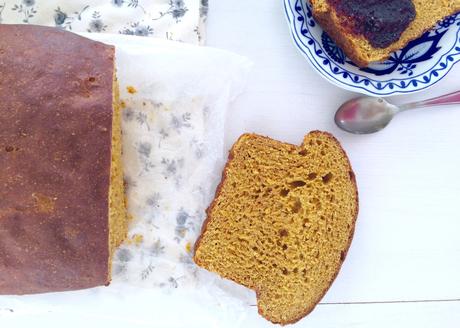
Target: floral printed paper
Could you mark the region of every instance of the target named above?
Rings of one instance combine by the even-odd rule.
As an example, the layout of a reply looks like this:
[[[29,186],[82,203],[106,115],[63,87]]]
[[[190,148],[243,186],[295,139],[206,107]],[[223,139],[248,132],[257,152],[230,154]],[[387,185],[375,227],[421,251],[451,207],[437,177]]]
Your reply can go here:
[[[71,0],[0,0],[0,23],[18,23],[54,26],[62,29],[79,32],[99,33],[103,32],[142,36],[149,36],[197,44],[204,44],[205,25],[208,8],[208,0]]]

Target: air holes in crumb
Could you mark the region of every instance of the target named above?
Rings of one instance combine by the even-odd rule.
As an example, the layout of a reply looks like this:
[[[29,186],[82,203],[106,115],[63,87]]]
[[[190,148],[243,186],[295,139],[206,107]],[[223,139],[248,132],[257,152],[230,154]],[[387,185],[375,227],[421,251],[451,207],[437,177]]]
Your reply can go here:
[[[6,152],[15,152],[19,151],[19,148],[18,147],[10,146],[6,146],[5,149]]]
[[[294,202],[291,206],[291,209],[293,213],[299,213],[302,207],[302,205],[299,198],[296,198]]]
[[[308,154],[307,150],[300,150],[298,154],[302,156],[307,156]]]
[[[288,273],[288,270],[285,268],[282,269],[282,274],[284,275],[288,275],[289,271]]]
[[[288,235],[288,231],[285,229],[280,229],[279,232],[280,237],[287,237]]]
[[[321,145],[322,143],[320,140],[316,140],[317,145]]]
[[[330,182],[333,176],[333,174],[331,173],[327,173],[326,175],[322,177],[323,184],[324,183],[326,184]]]
[[[312,180],[316,179],[317,175],[317,173],[311,173],[309,174],[308,175],[308,180]]]
[[[288,248],[287,244],[283,244],[282,247],[283,250],[287,250]]]
[[[289,183],[289,184],[291,188],[295,188],[302,187],[306,185],[306,182],[299,180],[295,180],[297,181],[293,181]]]
[[[299,257],[300,260],[304,260],[305,258],[303,254],[300,254]]]
[[[283,197],[285,197],[289,194],[289,190],[287,189],[281,189],[280,191],[280,195]]]
[[[298,272],[298,268],[294,268],[293,271],[293,273],[297,274]]]
[[[89,79],[89,82],[93,83],[97,80],[96,79],[95,77],[89,77],[88,81]]]
[[[252,246],[253,251],[257,252],[258,250],[258,248],[254,246],[253,248]]]
[[[313,198],[311,202],[315,207],[318,211],[319,210],[322,208],[321,203],[319,199],[315,197],[316,198]]]
[[[326,154],[324,150],[321,150],[320,154],[323,156],[327,155]]]

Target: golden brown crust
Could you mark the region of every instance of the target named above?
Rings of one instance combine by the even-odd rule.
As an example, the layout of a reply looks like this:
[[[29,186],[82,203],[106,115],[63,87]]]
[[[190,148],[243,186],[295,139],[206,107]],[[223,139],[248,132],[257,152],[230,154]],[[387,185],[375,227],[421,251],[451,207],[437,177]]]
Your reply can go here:
[[[351,180],[356,192],[356,209],[352,223],[351,230],[349,237],[348,244],[344,250],[344,255],[341,259],[341,263],[332,279],[327,287],[319,298],[317,303],[314,304],[309,308],[300,316],[296,319],[280,323],[272,321],[269,316],[265,315],[260,307],[258,307],[259,314],[268,320],[275,324],[279,324],[283,325],[292,324],[300,320],[310,313],[324,296],[336,278],[345,259],[352,241],[359,209],[359,203],[357,182],[348,157],[340,142],[330,133],[316,130],[310,132],[307,136],[314,134],[320,134],[326,136],[335,142],[338,146],[347,162]],[[221,181],[217,187],[214,199],[206,211],[207,216],[203,223],[200,235],[195,243],[193,260],[198,266],[202,266],[202,264],[196,256],[196,250],[199,248],[202,238],[206,232],[208,224],[212,219],[210,215],[213,209],[217,205],[217,201],[221,193],[222,188],[226,181],[228,168],[234,156],[234,148],[238,145],[240,140],[247,137],[255,136],[266,139],[268,141],[273,140],[268,137],[249,133],[247,133],[240,136],[238,140],[233,146],[229,153],[228,160],[224,168]],[[226,277],[226,278],[253,290],[256,292],[257,299],[259,299],[260,293],[258,289],[235,280],[230,277]],[[283,142],[279,142],[280,144],[295,148],[300,147],[295,145]]]
[[[0,294],[23,294],[80,289],[107,284],[109,275],[108,222],[108,194],[110,179],[112,119],[112,96],[114,65],[114,48],[58,29],[25,25],[0,25],[0,120],[1,124],[0,141],[0,181],[2,185],[0,192]]]

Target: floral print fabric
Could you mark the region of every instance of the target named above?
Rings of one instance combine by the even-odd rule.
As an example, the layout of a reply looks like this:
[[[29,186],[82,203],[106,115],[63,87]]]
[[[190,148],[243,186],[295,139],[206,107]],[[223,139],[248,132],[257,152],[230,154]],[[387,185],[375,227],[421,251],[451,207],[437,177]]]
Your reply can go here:
[[[100,33],[102,32],[141,36],[148,36],[197,44],[204,44],[205,25],[208,9],[208,0],[71,0],[0,0],[0,23],[14,24],[19,23],[53,26],[63,29],[78,32]]]

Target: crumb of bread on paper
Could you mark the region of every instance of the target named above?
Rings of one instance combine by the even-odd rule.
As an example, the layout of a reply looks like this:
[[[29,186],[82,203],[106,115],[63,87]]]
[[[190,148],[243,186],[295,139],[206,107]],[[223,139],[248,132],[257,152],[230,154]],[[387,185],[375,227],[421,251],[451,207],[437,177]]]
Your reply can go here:
[[[137,89],[133,86],[127,86],[127,88],[126,88],[128,93],[133,94],[137,93]]]
[[[185,246],[186,251],[187,253],[191,253],[192,249],[192,245],[191,242],[187,242]]]
[[[128,237],[126,241],[127,244],[129,245],[133,245],[138,246],[142,244],[144,240],[144,236],[140,234],[133,234],[133,235]]]

